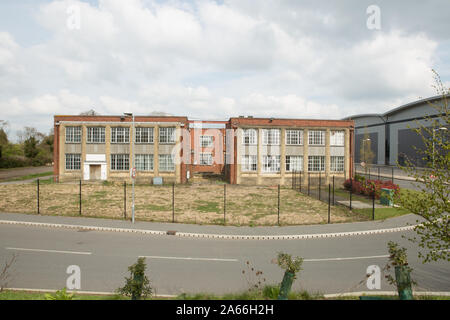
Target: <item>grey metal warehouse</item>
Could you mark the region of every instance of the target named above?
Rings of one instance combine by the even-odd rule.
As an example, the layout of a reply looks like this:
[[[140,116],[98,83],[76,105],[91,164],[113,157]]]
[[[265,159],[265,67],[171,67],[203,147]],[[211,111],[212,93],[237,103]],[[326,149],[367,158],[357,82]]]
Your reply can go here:
[[[444,124],[441,113],[430,105],[430,103],[437,104],[442,106],[444,102],[442,95],[440,95],[412,102],[393,109],[383,114],[366,114],[354,115],[343,119],[346,120],[355,120],[355,163],[361,162],[361,156],[359,151],[364,138],[365,133],[367,133],[371,142],[371,150],[375,155],[374,164],[385,165],[396,165],[397,161],[402,165],[406,157],[419,167],[424,167],[426,163],[413,147],[422,148],[423,144],[421,137],[414,132],[411,128],[417,128],[419,123],[427,127],[431,127],[431,121],[425,117],[436,118]]]

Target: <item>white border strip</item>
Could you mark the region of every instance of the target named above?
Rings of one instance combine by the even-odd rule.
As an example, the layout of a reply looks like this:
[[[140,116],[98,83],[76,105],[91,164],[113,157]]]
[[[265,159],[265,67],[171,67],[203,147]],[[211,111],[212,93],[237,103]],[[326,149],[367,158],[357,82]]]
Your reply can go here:
[[[25,248],[21,248],[5,247],[5,249],[10,250],[24,251],[39,252],[57,253],[70,254],[86,255],[90,255],[93,253],[89,252],[85,252],[67,251],[54,250],[42,249],[37,249]]]
[[[213,234],[186,233],[182,232],[176,232],[175,236],[182,237],[225,239],[228,240],[297,240],[323,238],[328,238],[349,236],[370,235],[397,232],[401,232],[413,230],[417,225],[412,225],[410,226],[399,227],[384,229],[379,229],[360,231],[356,231],[332,233],[306,234],[296,235],[235,235]],[[163,235],[167,236],[167,231],[158,231],[137,229],[120,228],[89,226],[62,224],[33,222],[4,220],[0,220],[0,224],[20,225],[40,227],[61,228],[96,231],[117,232],[123,232],[156,235]]]

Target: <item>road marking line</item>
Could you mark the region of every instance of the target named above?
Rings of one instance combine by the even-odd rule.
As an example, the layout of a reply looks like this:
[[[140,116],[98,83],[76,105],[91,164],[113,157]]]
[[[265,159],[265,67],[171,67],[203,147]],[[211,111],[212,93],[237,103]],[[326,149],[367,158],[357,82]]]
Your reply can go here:
[[[332,261],[351,260],[372,259],[375,258],[386,258],[390,256],[388,255],[377,255],[379,256],[375,256],[357,257],[353,257],[337,258],[333,258],[315,259],[305,259],[302,261],[307,262],[311,262],[328,261]]]
[[[6,247],[5,249],[10,250],[26,251],[39,252],[61,253],[70,254],[89,255],[93,254],[90,252],[85,252],[67,251],[54,250],[38,249],[19,248]]]
[[[233,259],[213,258],[203,258],[183,257],[176,257],[156,256],[138,256],[141,258],[161,259],[165,259],[182,260],[189,260],[208,261],[213,261],[232,262],[238,262],[238,260],[237,259]]]

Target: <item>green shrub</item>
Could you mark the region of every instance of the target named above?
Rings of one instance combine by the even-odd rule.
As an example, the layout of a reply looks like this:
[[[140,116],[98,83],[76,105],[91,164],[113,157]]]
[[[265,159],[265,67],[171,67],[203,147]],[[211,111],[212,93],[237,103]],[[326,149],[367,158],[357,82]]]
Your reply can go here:
[[[118,289],[117,292],[123,295],[130,296],[132,300],[139,300],[148,296],[151,296],[152,292],[152,289],[149,284],[149,281],[145,274],[146,267],[145,258],[139,257],[137,262],[128,268],[130,272],[130,277],[126,278],[126,283],[124,287]]]

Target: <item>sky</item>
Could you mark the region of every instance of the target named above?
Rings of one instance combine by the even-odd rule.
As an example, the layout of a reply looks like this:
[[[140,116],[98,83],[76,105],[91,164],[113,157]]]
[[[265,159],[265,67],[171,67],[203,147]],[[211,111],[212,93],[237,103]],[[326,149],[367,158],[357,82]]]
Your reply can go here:
[[[323,1],[313,0],[166,0],[94,0],[88,1],[66,0],[0,0],[0,120],[7,120],[10,139],[26,125],[48,134],[52,126],[54,115],[74,115],[93,109],[99,114],[118,115],[129,111],[141,116],[156,112],[206,120],[225,120],[233,116],[327,119],[339,119],[360,113],[381,113],[418,99],[436,95],[432,70],[436,70],[447,88],[450,83],[450,0],[415,1],[405,0],[390,1],[360,0]]]

